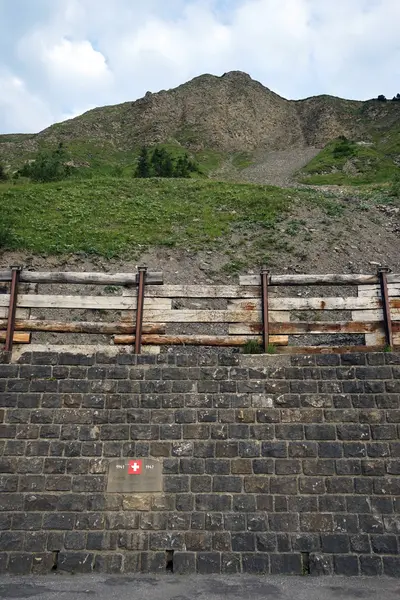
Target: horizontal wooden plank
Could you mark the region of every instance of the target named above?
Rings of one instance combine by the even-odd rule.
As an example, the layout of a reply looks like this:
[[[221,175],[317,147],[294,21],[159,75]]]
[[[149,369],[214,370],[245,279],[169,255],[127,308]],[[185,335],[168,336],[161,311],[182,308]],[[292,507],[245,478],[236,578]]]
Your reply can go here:
[[[366,345],[371,346],[375,346],[380,345],[387,346],[387,341],[386,336],[384,331],[380,331],[382,332],[370,333],[365,335],[365,341]],[[395,346],[400,345],[400,332],[393,332],[393,342]]]
[[[17,306],[21,308],[27,307],[34,308],[84,309],[117,310],[129,310],[136,309],[137,301],[137,297],[107,296],[75,296],[53,295],[26,295],[20,294],[17,300]],[[144,308],[166,310],[172,308],[172,301],[165,298],[145,298],[144,304]],[[0,306],[8,306],[9,302],[9,295],[4,295],[0,297]]]
[[[225,323],[246,322],[253,323],[261,321],[261,311],[245,311],[215,310],[153,310],[149,309],[144,312],[146,321],[154,323]],[[270,322],[289,321],[287,311],[270,311],[269,316]]]
[[[152,345],[180,345],[184,346],[188,345],[195,346],[222,346],[227,347],[244,346],[248,340],[254,340],[262,342],[262,336],[252,336],[245,338],[241,336],[222,336],[192,335],[168,335],[164,336],[154,335],[142,335],[142,343]],[[125,335],[118,335],[114,337],[114,343],[124,345],[133,344],[135,340],[135,336]],[[288,336],[270,336],[270,344],[275,345],[287,345],[288,341]]]
[[[383,310],[361,310],[352,312],[352,321],[356,322],[365,321],[374,321],[372,322],[378,321],[382,322],[384,318]],[[392,308],[391,311],[391,317],[392,321],[400,321],[400,309],[396,309]]]
[[[335,346],[337,347],[320,346],[316,347],[312,346],[293,346],[281,347],[277,346],[275,349],[275,354],[294,354],[298,355],[329,354],[340,354],[357,353],[382,352],[386,346],[365,346],[359,345],[357,346]],[[399,346],[393,348],[396,351],[400,350]]]
[[[13,343],[25,344],[29,344],[31,340],[31,334],[29,333],[25,333],[16,332],[13,336]],[[0,342],[5,342],[6,338],[6,332],[1,331],[0,334]]]
[[[363,297],[368,296],[381,298],[382,294],[381,289],[379,285],[371,285],[373,286],[367,285],[369,286],[358,286],[358,296]],[[389,296],[392,298],[400,296],[400,284],[388,284],[388,290]]]
[[[30,309],[17,309],[16,312],[16,318],[23,319],[28,319],[30,315]],[[8,316],[8,307],[9,306],[5,307],[0,306],[0,319],[6,319]]]
[[[131,334],[135,333],[135,327],[133,323],[113,322],[71,322],[47,321],[30,319],[28,320],[16,320],[15,329],[20,330],[43,332],[75,333],[96,334]],[[143,333],[148,333],[161,334],[165,333],[165,324],[149,324],[143,323]],[[0,330],[5,330],[7,327],[7,320],[0,320]]]
[[[378,308],[383,305],[379,298],[361,297],[328,297],[324,298],[302,297],[281,297],[277,298],[270,298],[269,303],[270,310],[361,310]],[[256,299],[238,300],[233,299],[228,302],[228,310],[242,310],[246,311],[261,310],[261,300]]]
[[[248,298],[260,297],[260,286],[249,286],[249,287],[230,285],[174,285],[152,286],[150,285],[146,287],[145,293],[146,297],[173,298]],[[131,296],[138,292],[133,289],[126,288],[123,292],[123,296]]]
[[[118,273],[114,274],[99,272],[41,272],[22,270],[20,274],[20,279],[21,283],[43,283],[41,284],[60,283],[86,284],[95,285],[137,285],[137,273]],[[159,285],[163,284],[163,272],[152,272],[150,271],[146,273],[146,284]],[[11,281],[11,270],[0,271],[0,282]]]
[[[378,275],[352,274],[291,274],[277,275],[271,274],[269,278],[270,285],[280,286],[303,285],[352,285],[371,284],[378,283]],[[260,275],[246,275],[238,277],[240,284],[245,286],[260,285]]]
[[[364,322],[357,323],[351,322],[292,322],[290,323],[271,323],[269,329],[271,334],[287,334],[291,335],[304,334],[359,334],[379,331],[383,331],[383,325],[379,322],[372,322],[368,323]],[[236,335],[254,335],[262,332],[262,323],[249,324],[243,323],[236,323],[229,325],[229,334]],[[400,330],[400,322],[399,325],[399,332]]]

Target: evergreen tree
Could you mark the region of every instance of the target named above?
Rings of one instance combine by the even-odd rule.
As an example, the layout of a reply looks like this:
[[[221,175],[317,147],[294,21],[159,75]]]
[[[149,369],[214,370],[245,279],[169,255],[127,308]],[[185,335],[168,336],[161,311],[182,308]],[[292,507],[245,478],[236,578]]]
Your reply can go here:
[[[60,143],[55,151],[45,149],[39,151],[34,161],[30,163],[25,164],[20,171],[21,175],[29,177],[32,181],[39,182],[47,182],[60,180],[69,176],[71,172],[70,167],[66,164],[68,157],[66,152],[62,143]]]
[[[149,155],[147,147],[143,146],[141,150],[135,174],[136,177],[141,178],[147,178],[151,176],[150,167]]]
[[[8,176],[6,171],[5,170],[4,166],[0,163],[0,181],[4,181],[8,180]]]

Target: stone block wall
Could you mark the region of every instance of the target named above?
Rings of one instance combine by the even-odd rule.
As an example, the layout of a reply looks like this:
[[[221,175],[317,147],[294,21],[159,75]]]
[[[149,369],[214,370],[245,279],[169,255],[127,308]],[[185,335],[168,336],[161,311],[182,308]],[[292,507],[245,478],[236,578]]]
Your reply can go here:
[[[98,354],[27,353],[14,365],[3,355],[0,368],[0,570],[13,573],[48,572],[54,569],[70,572],[120,572],[237,573],[375,575],[400,576],[400,355],[396,353],[304,356],[248,356],[231,353],[168,353],[157,356],[110,355]],[[163,493],[122,494],[106,492],[109,460],[121,457],[153,457],[163,461]]]

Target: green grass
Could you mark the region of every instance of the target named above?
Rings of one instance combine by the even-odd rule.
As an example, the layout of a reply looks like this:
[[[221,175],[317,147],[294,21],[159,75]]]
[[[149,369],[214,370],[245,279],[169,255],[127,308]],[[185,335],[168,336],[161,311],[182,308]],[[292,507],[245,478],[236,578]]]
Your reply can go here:
[[[235,167],[236,169],[241,170],[242,170],[249,167],[253,164],[253,156],[251,153],[247,152],[238,152],[233,155],[232,163]]]
[[[400,158],[400,132],[395,128],[385,136],[380,133],[371,133],[369,145],[359,144],[349,141],[346,147],[347,151],[343,152],[343,142],[339,140],[331,141],[299,174],[299,179],[301,183],[313,185],[362,185],[374,183],[384,183],[392,181],[399,169],[398,162]],[[354,173],[345,169],[350,161],[355,171]]]
[[[160,246],[197,249],[224,247],[231,233],[241,234],[258,230],[256,251],[265,253],[274,243],[274,224],[285,215],[290,205],[290,191],[272,187],[209,181],[204,179],[190,180],[163,179],[141,180],[124,177],[97,177],[89,180],[72,179],[48,184],[0,184],[0,210],[2,215],[4,247],[44,254],[69,253],[99,254],[107,257],[132,255],[150,246]],[[305,197],[311,192],[305,191],[297,194]]]

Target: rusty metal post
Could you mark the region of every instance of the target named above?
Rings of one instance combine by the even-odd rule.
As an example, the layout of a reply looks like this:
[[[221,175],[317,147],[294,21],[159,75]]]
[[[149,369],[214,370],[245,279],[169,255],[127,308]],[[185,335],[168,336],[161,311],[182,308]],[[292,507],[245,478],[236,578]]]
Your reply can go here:
[[[269,271],[264,265],[261,270],[261,287],[262,309],[262,314],[263,336],[263,346],[266,353],[268,352],[269,340],[269,326],[268,303],[268,283]]]
[[[18,266],[12,266],[11,271],[12,279],[11,277],[10,297],[6,335],[5,350],[7,352],[11,352],[13,345],[13,339],[15,328],[15,321],[17,302],[18,288],[20,273],[22,268]]]
[[[382,298],[383,308],[384,322],[386,338],[387,345],[391,348],[393,347],[393,330],[391,317],[390,304],[389,292],[388,291],[387,274],[391,272],[391,269],[387,267],[382,267],[378,269],[378,274],[380,281],[381,292]]]
[[[136,318],[135,341],[135,354],[141,354],[142,336],[143,315],[144,303],[145,281],[146,276],[147,267],[138,267],[138,282],[137,305]]]

